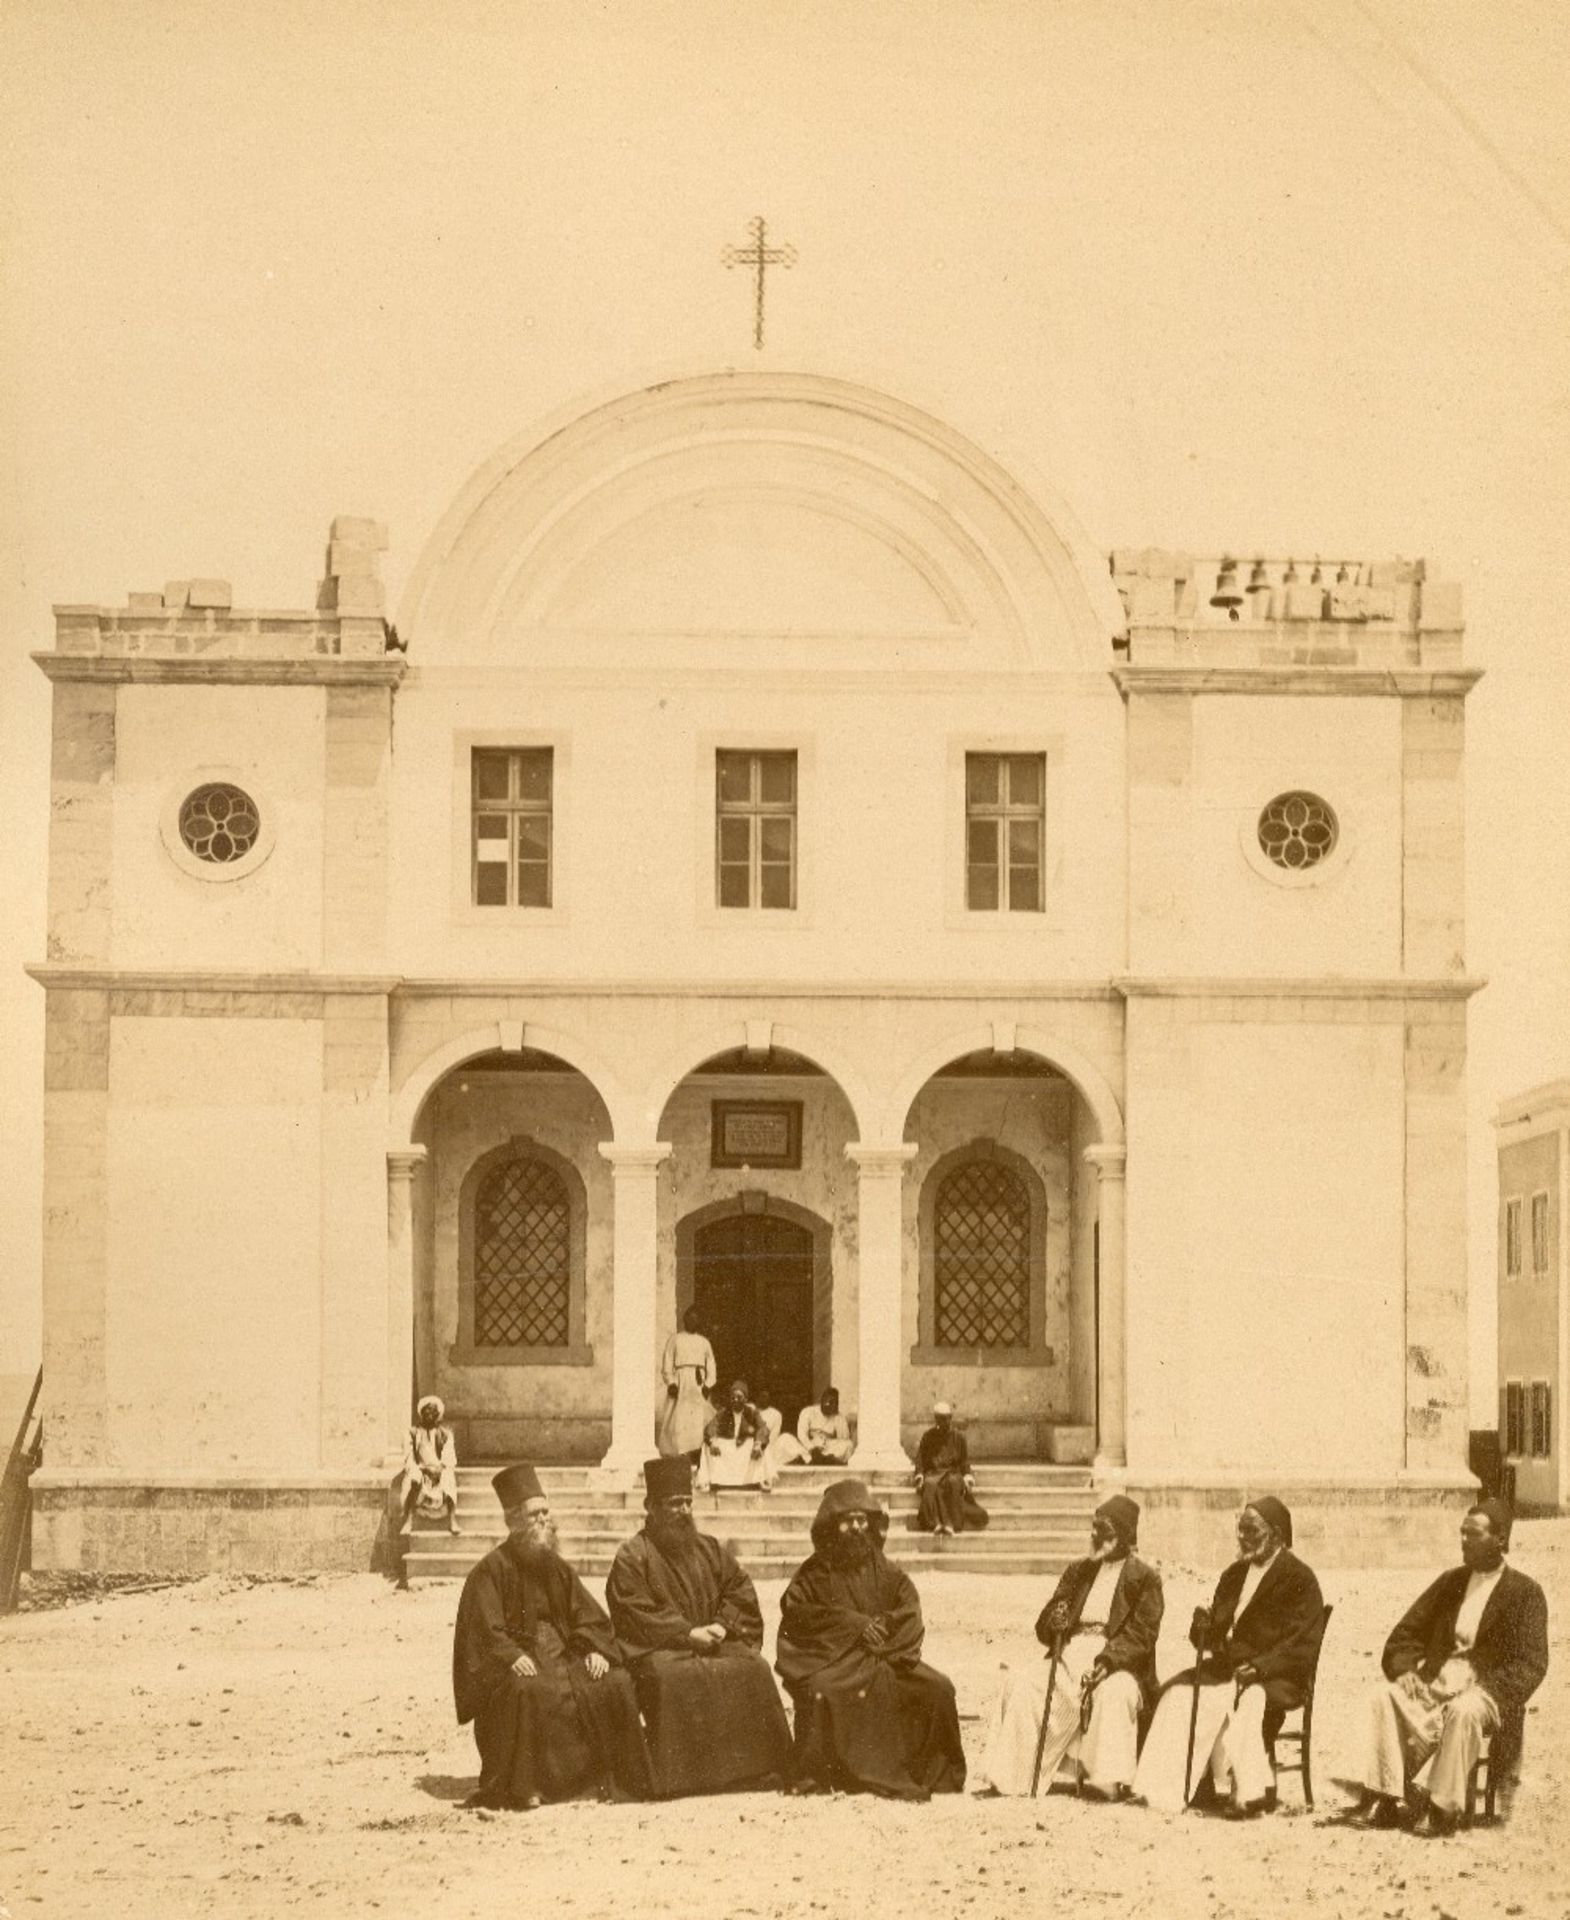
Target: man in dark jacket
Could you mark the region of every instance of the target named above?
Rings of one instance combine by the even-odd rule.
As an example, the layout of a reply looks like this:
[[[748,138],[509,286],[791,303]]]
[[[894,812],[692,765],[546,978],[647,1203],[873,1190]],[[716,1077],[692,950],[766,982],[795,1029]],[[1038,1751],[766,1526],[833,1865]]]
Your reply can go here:
[[[1400,1798],[1408,1793],[1422,1801],[1416,1831],[1433,1838],[1452,1831],[1465,1804],[1467,1782],[1487,1736],[1492,1739],[1491,1765],[1503,1773],[1516,1763],[1526,1702],[1545,1676],[1548,1664],[1546,1599],[1536,1582],[1505,1564],[1511,1517],[1503,1502],[1487,1498],[1468,1511],[1461,1526],[1462,1565],[1441,1575],[1416,1601],[1389,1635],[1383,1654],[1384,1681],[1370,1698],[1371,1718],[1363,1774],[1364,1798],[1349,1823],[1379,1829],[1401,1823]]]
[[[964,1435],[954,1424],[952,1404],[942,1400],[934,1406],[934,1425],[924,1433],[919,1444],[914,1482],[918,1497],[917,1529],[943,1536],[984,1529],[990,1518],[975,1498],[975,1485]]]
[[[455,1702],[460,1725],[472,1721],[482,1766],[474,1805],[530,1809],[549,1801],[596,1795],[607,1798],[643,1797],[649,1790],[647,1767],[633,1686],[621,1666],[609,1621],[572,1569],[555,1551],[556,1535],[547,1500],[533,1467],[518,1464],[502,1471],[492,1480],[508,1525],[508,1538],[473,1567],[465,1581],[457,1610],[452,1661]]]
[[[696,1529],[692,1513],[692,1471],[684,1456],[647,1461],[645,1528],[618,1548],[607,1583],[607,1604],[622,1655],[632,1672],[646,1728],[655,1788],[658,1797],[782,1786],[789,1768],[790,1732],[777,1688],[762,1654],[763,1620],[753,1584],[728,1547]]]
[[[1091,1554],[1066,1569],[1036,1623],[1036,1637],[1055,1653],[1010,1672],[994,1707],[978,1772],[980,1791],[1026,1795],[1047,1789],[1060,1766],[1077,1765],[1086,1792],[1100,1799],[1122,1798],[1132,1787],[1137,1756],[1139,1717],[1157,1693],[1155,1654],[1164,1605],[1160,1574],[1134,1554],[1140,1507],[1126,1496],[1112,1495],[1096,1509],[1091,1528]],[[1053,1690],[1045,1739],[1041,1736],[1050,1680]]]
[[[1252,1817],[1273,1804],[1274,1779],[1269,1748],[1286,1712],[1302,1703],[1315,1670],[1324,1617],[1321,1591],[1313,1572],[1291,1552],[1292,1528],[1289,1510],[1276,1498],[1263,1495],[1247,1504],[1237,1521],[1238,1558],[1220,1575],[1210,1608],[1196,1609],[1189,1637],[1201,1656],[1197,1666],[1174,1677],[1164,1688],[1138,1766],[1134,1791],[1154,1807],[1175,1812],[1188,1802],[1209,1768],[1212,1787],[1234,1817]]]
[[[925,1626],[913,1581],[885,1557],[882,1547],[888,1521],[862,1481],[846,1478],[827,1487],[812,1527],[813,1553],[797,1572],[782,1599],[776,1666],[795,1704],[796,1790],[840,1786],[913,1801],[964,1788],[965,1766],[953,1683],[921,1660]]]

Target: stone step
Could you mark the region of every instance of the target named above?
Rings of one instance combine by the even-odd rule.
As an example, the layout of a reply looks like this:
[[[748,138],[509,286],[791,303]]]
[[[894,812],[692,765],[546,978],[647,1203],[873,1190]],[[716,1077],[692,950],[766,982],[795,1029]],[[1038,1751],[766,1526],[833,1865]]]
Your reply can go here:
[[[715,1494],[700,1492],[695,1495],[694,1510],[702,1519],[744,1510],[788,1514],[808,1526],[818,1510],[822,1495],[781,1482],[769,1494],[757,1489],[735,1489]],[[995,1516],[1011,1513],[1055,1513],[1088,1518],[1095,1504],[1090,1489],[1047,1487],[1002,1491],[981,1487],[977,1493],[986,1509]],[[550,1495],[552,1511],[559,1522],[570,1515],[638,1516],[640,1525],[644,1503],[634,1495],[571,1489]],[[458,1502],[460,1523],[484,1526],[499,1518],[499,1509],[492,1492],[460,1488]],[[918,1503],[914,1489],[877,1490],[878,1502],[895,1516],[916,1512]]]
[[[976,1543],[986,1536],[965,1535],[956,1541],[937,1543],[923,1537],[919,1546],[909,1551],[891,1553],[890,1558],[907,1573],[938,1572],[977,1573],[1056,1577],[1084,1550],[1079,1542],[1061,1549],[1032,1546],[1004,1554],[976,1551]],[[432,1551],[411,1552],[406,1563],[406,1577],[411,1587],[462,1580],[478,1557],[464,1552]],[[746,1557],[746,1569],[755,1580],[789,1579],[805,1557],[795,1551],[787,1555],[769,1554]],[[595,1551],[572,1557],[576,1571],[587,1579],[602,1579],[608,1574],[614,1555],[609,1551]]]
[[[782,1534],[807,1541],[816,1509],[777,1507],[763,1501],[696,1513],[700,1530],[724,1536],[738,1531],[772,1535]],[[1089,1510],[1032,1504],[1008,1509],[990,1508],[990,1532],[1005,1533],[1046,1529],[1062,1530],[1081,1538],[1089,1532]],[[619,1509],[553,1508],[553,1517],[561,1538],[589,1536],[621,1539],[638,1530],[643,1514]],[[505,1533],[500,1514],[459,1510],[461,1536],[499,1540]],[[914,1507],[892,1515],[891,1532],[902,1532],[915,1512]],[[445,1530],[427,1526],[420,1531],[433,1534]]]
[[[983,1461],[973,1465],[978,1487],[1002,1488],[1018,1484],[1090,1487],[1093,1479],[1090,1467],[1043,1462],[1005,1462]],[[833,1481],[854,1475],[868,1481],[875,1488],[910,1486],[910,1472],[879,1472],[857,1475],[854,1468],[794,1466],[784,1470],[783,1478],[820,1491]],[[602,1469],[588,1465],[538,1467],[541,1483],[554,1498],[563,1489],[593,1487]],[[460,1490],[468,1487],[481,1488],[489,1495],[491,1478],[503,1463],[471,1464],[456,1469]],[[641,1501],[641,1491],[633,1495]]]

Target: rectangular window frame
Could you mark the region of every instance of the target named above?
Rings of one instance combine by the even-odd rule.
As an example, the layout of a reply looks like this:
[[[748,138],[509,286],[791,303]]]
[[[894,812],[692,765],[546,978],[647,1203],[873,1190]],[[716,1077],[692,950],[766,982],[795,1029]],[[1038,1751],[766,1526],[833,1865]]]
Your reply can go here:
[[[571,842],[571,741],[566,731],[521,727],[465,729],[453,734],[451,867],[451,919],[456,926],[488,928],[525,926],[540,929],[569,924],[571,873],[567,855]],[[473,755],[476,749],[494,751],[549,750],[552,756],[550,822],[550,905],[477,905],[473,897],[474,848]]]
[[[695,768],[694,917],[699,928],[737,931],[804,932],[815,928],[818,878],[814,853],[820,845],[815,740],[805,733],[737,727],[703,732],[698,736]],[[794,907],[719,906],[719,757],[722,752],[759,753],[791,753],[795,755]]]
[[[945,802],[943,897],[945,929],[983,936],[987,941],[1033,939],[1067,930],[1064,833],[1065,735],[1056,732],[996,733],[955,734],[948,737]],[[1042,811],[1041,906],[1040,910],[969,907],[967,760],[971,754],[1030,755],[1044,760]]]
[[[1506,1379],[1503,1388],[1503,1418],[1500,1439],[1505,1458],[1517,1460],[1524,1458],[1527,1436],[1527,1408],[1524,1382],[1518,1378]]]
[[[1044,915],[1046,908],[1045,866],[1046,760],[1045,753],[1003,753],[968,750],[965,756],[966,804],[966,855],[965,894],[967,912]],[[995,875],[996,899],[989,903],[975,900],[973,881],[979,867],[973,855],[979,827],[983,839],[990,841],[993,859],[981,865]],[[997,798],[981,802],[971,797],[971,776],[974,764],[997,763]],[[1014,825],[1035,827],[1037,844],[1034,862],[1027,866],[1014,860]],[[1016,799],[1014,787],[1020,773],[1027,767],[1034,769],[1035,801]],[[1017,872],[1030,873],[1032,901],[1016,900]]]
[[[1503,1272],[1506,1279],[1518,1279],[1522,1271],[1522,1200],[1520,1196],[1511,1196],[1504,1201],[1503,1238]]]
[[[1551,1460],[1553,1455],[1552,1410],[1552,1387],[1549,1381],[1537,1378],[1531,1382],[1526,1421],[1527,1431],[1523,1437],[1529,1444],[1529,1457],[1534,1460]]]
[[[1549,1247],[1549,1194],[1545,1188],[1532,1193],[1530,1201],[1530,1232],[1531,1270],[1534,1278],[1547,1278],[1550,1270]]]

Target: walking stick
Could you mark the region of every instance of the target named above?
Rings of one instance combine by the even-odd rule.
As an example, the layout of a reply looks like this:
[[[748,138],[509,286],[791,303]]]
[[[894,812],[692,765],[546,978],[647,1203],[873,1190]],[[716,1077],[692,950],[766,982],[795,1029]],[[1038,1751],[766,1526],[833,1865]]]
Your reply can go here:
[[[1053,1632],[1046,1699],[1036,1746],[1030,1789],[1030,1798],[1037,1797],[1051,1710],[1055,1694],[1056,1677],[1060,1662],[1064,1636],[1062,1630]]]
[[[1190,1803],[1192,1787],[1192,1772],[1203,1666],[1209,1643],[1211,1620],[1207,1610],[1205,1629],[1201,1635],[1196,1659],[1185,1762],[1183,1804],[1185,1811]]]

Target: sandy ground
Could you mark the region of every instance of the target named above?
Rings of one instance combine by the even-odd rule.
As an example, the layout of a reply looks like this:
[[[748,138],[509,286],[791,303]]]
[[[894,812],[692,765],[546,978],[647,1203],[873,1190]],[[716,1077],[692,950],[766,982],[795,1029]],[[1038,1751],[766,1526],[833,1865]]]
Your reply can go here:
[[[252,1586],[216,1580],[0,1620],[5,1759],[0,1807],[0,1917],[276,1916],[296,1908],[336,1917],[415,1911],[432,1919],[542,1908],[564,1917],[710,1914],[753,1919],[1029,1914],[1276,1916],[1290,1907],[1344,1920],[1570,1916],[1570,1860],[1561,1790],[1570,1756],[1570,1520],[1519,1525],[1512,1559],[1549,1591],[1553,1669],[1530,1709],[1526,1779],[1508,1826],[1435,1843],[1324,1827],[1356,1751],[1362,1701],[1385,1631],[1422,1582],[1413,1572],[1331,1572],[1322,1584],[1337,1608],[1322,1668],[1318,1734],[1319,1816],[1307,1815],[1290,1780],[1283,1814],[1246,1826],[1052,1798],[1042,1804],[951,1797],[917,1808],[852,1797],[802,1801],[756,1794],[652,1808],[569,1806],[495,1817],[458,1806],[476,1777],[471,1738],[452,1723],[447,1664],[456,1587],[401,1594],[375,1577]],[[955,1677],[969,1745],[1004,1661],[1028,1656],[1043,1583],[990,1576],[925,1576],[929,1658]],[[1169,1569],[1162,1670],[1181,1664],[1181,1630],[1209,1581]],[[771,1647],[780,1583],[763,1587]]]

